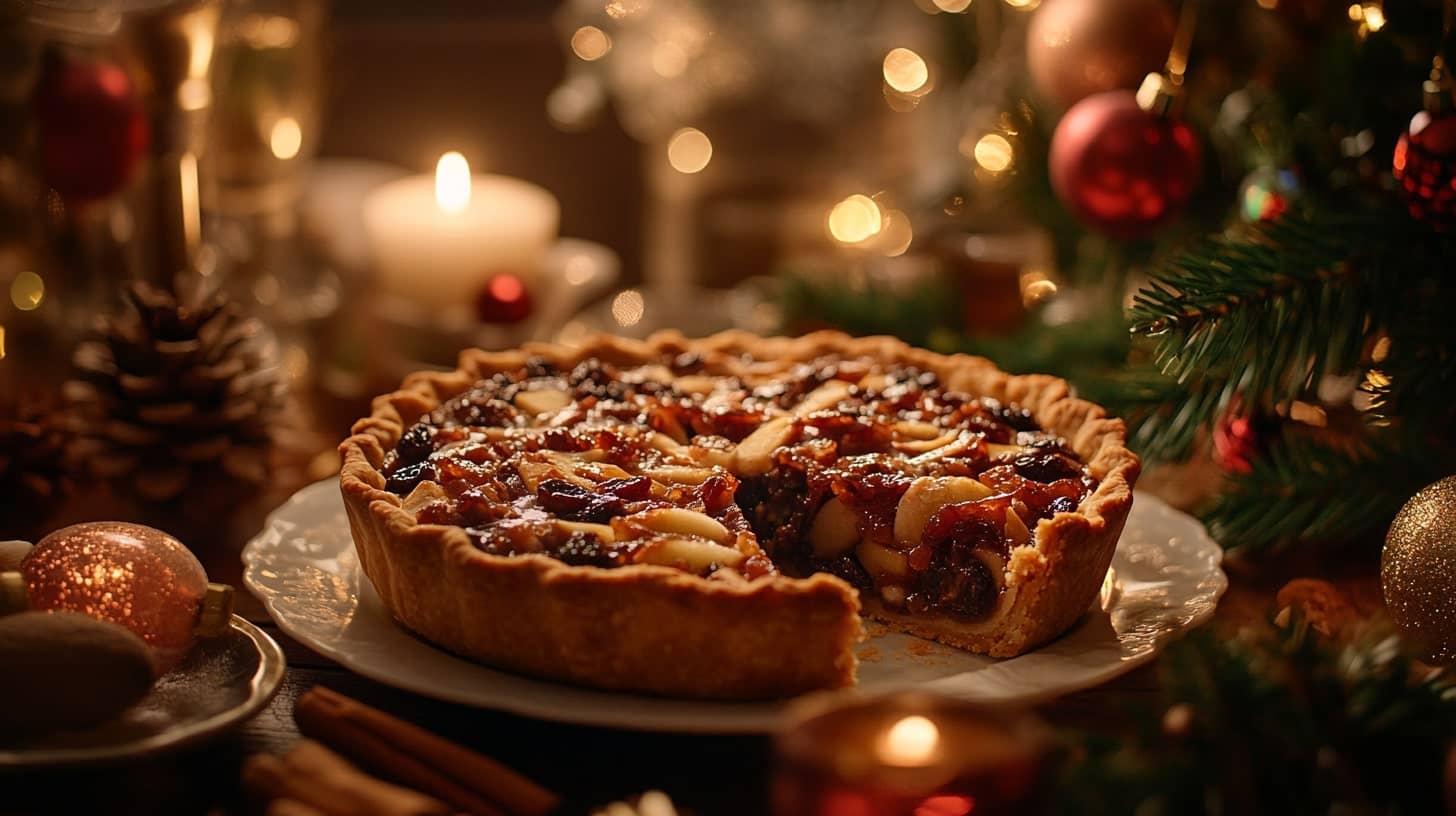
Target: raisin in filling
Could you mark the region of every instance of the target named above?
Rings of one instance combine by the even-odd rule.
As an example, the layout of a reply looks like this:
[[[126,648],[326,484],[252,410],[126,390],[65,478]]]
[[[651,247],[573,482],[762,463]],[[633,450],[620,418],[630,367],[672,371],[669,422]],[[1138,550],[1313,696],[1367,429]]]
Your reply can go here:
[[[944,388],[934,374],[907,367],[883,369],[866,360],[829,357],[762,374],[748,360],[729,371],[709,371],[701,357],[686,354],[627,369],[593,358],[564,371],[535,358],[518,371],[498,374],[441,405],[406,431],[385,462],[386,489],[409,498],[420,522],[460,525],[483,551],[504,557],[539,553],[572,565],[611,568],[634,564],[664,565],[714,578],[752,580],[777,573],[836,575],[892,610],[977,621],[994,611],[1011,550],[1033,542],[1037,521],[1077,508],[1097,483],[1062,440],[1040,429],[1028,410]]]

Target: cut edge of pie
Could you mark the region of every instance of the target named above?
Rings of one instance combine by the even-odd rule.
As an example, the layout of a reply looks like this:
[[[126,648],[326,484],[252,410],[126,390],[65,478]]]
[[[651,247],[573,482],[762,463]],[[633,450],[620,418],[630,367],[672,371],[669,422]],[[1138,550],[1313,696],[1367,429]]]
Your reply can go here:
[[[452,652],[501,668],[595,687],[699,698],[736,699],[770,698],[854,684],[855,646],[863,634],[859,593],[840,579],[820,573],[802,579],[776,575],[751,581],[716,582],[666,566],[636,564],[611,568],[571,565],[545,555],[498,556],[480,550],[459,525],[418,523],[411,501],[385,489],[384,458],[411,424],[482,379],[541,357],[565,369],[592,357],[618,365],[640,365],[690,351],[706,360],[745,356],[788,366],[835,353],[932,371],[949,388],[1022,406],[1044,429],[1061,436],[1099,483],[1075,510],[1040,520],[1031,544],[1011,550],[998,607],[985,621],[972,622],[899,613],[866,594],[863,612],[890,627],[994,657],[1017,656],[1062,634],[1086,611],[1098,593],[1132,504],[1132,491],[1141,463],[1125,444],[1125,425],[1091,402],[1073,397],[1065,380],[1045,375],[1009,375],[982,357],[935,354],[887,337],[854,338],[828,330],[790,339],[731,331],[692,341],[675,332],[661,332],[644,341],[601,335],[578,346],[531,344],[507,352],[463,351],[455,371],[415,373],[397,391],[379,397],[342,444],[341,489],[361,564],[392,616],[417,634]]]

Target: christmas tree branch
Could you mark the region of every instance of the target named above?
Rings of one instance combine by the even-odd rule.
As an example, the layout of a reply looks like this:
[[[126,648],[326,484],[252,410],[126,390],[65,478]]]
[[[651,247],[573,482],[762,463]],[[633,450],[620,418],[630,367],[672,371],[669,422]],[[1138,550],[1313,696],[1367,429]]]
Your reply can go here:
[[[1154,339],[1153,364],[1185,390],[1181,399],[1147,415],[1136,439],[1144,452],[1156,458],[1177,458],[1187,453],[1198,432],[1237,402],[1241,410],[1271,410],[1310,395],[1327,375],[1361,371],[1371,337],[1398,330],[1413,309],[1429,311],[1432,301],[1416,283],[1433,268],[1419,263],[1430,237],[1398,211],[1392,215],[1388,207],[1370,207],[1346,212],[1284,217],[1276,222],[1233,230],[1203,243],[1168,263],[1136,296],[1130,315],[1133,333]],[[1434,328],[1442,348],[1451,348],[1449,320]],[[1456,366],[1453,362],[1452,387],[1456,389]],[[1401,348],[1418,353],[1414,342]],[[1422,389],[1412,378],[1403,384]]]
[[[1381,443],[1352,449],[1331,446],[1304,433],[1287,433],[1272,441],[1265,455],[1254,460],[1250,473],[1236,475],[1203,514],[1213,536],[1230,548],[1255,551],[1299,540],[1345,541],[1387,525],[1406,498],[1441,474],[1438,462],[1407,454]]]
[[[1138,813],[1221,814],[1226,813],[1433,813],[1442,810],[1441,771],[1456,720],[1456,689],[1448,676],[1425,674],[1386,622],[1363,623],[1339,637],[1322,637],[1301,612],[1294,609],[1268,623],[1251,625],[1235,632],[1202,630],[1170,646],[1162,660],[1162,706],[1137,718],[1138,737],[1119,740],[1093,734],[1071,735],[1077,760],[1064,768],[1052,791],[1050,812],[1087,815]]]

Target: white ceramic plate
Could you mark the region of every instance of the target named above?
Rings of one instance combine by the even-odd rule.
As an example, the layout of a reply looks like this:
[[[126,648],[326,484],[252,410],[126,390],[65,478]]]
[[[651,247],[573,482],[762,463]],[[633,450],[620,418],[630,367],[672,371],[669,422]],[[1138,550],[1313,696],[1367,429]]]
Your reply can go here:
[[[586,689],[498,671],[451,655],[410,634],[392,620],[358,565],[336,479],[307,486],[272,514],[265,528],[244,550],[245,581],[284,631],[319,652],[371,679],[435,698],[556,721],[641,730],[714,733],[758,733],[774,728],[783,702],[733,703],[666,699]],[[981,702],[1034,702],[1101,683],[1151,659],[1169,640],[1209,619],[1228,582],[1220,567],[1221,550],[1197,521],[1147,494],[1138,495],[1097,606],[1065,636],[1031,653],[1003,661],[972,654],[901,634],[877,633],[862,644],[858,689],[864,693],[915,687]]]

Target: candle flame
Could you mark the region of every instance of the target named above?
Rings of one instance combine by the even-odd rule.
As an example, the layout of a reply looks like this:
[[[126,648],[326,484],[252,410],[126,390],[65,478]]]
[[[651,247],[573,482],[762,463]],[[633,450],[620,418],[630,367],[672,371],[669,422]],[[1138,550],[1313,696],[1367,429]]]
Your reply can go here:
[[[939,730],[935,723],[923,716],[913,715],[899,719],[878,741],[877,749],[881,759],[887,764],[898,766],[914,766],[925,765],[934,759],[938,752],[940,739]]]
[[[471,175],[468,162],[462,154],[456,151],[451,151],[442,155],[437,164],[435,191],[437,203],[441,210],[447,213],[459,213],[467,208],[471,199]]]

